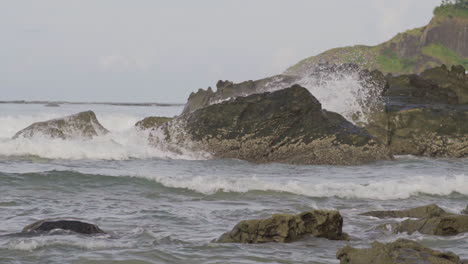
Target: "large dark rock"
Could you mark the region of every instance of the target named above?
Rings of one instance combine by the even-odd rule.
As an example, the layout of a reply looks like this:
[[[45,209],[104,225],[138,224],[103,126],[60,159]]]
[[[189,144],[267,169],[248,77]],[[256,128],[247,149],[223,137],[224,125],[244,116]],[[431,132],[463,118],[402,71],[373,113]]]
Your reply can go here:
[[[409,219],[404,221],[400,223],[394,223],[380,226],[379,228],[385,229],[390,229],[390,231],[397,233],[405,233],[412,234],[418,232],[422,234],[440,236],[452,236],[468,232],[468,215],[459,215],[450,214],[442,216],[425,218],[416,220]]]
[[[388,76],[388,84],[383,96],[386,102],[380,109],[373,112],[369,117],[370,123],[363,125],[369,132],[388,145],[393,155],[413,155],[435,157],[468,157],[468,106],[468,77],[465,73],[465,69],[461,66],[455,66],[450,70],[442,66],[424,71],[420,76],[414,75],[404,75],[396,77]]]
[[[14,139],[22,137],[29,138],[40,135],[52,138],[71,139],[81,138],[82,139],[90,139],[96,136],[108,134],[110,132],[102,126],[98,121],[93,111],[86,111],[73,115],[47,121],[35,123],[20,131],[14,135]]]
[[[90,235],[93,234],[104,234],[105,232],[101,230],[98,226],[76,220],[59,220],[45,219],[47,220],[42,220],[34,223],[25,227],[22,232],[25,233],[38,233],[47,232],[58,229],[62,230],[71,231],[77,233]]]
[[[220,243],[246,243],[253,244],[275,242],[293,242],[298,240],[307,235],[335,240],[340,240],[347,239],[347,235],[342,232],[343,219],[338,211],[328,211],[314,210],[316,211],[305,212],[297,215],[285,214],[277,214],[268,219],[252,220],[248,220],[242,221],[235,226],[232,231],[224,234],[216,241]]]
[[[448,214],[443,210],[443,209],[434,204],[430,204],[432,205],[423,206],[415,208],[405,210],[385,211],[373,211],[360,214],[366,216],[371,216],[379,218],[419,218],[436,217]]]
[[[413,241],[402,239],[400,239],[392,243],[385,244],[377,242],[372,243],[372,248],[359,249],[348,246],[339,250],[337,253],[337,257],[340,261],[341,264],[463,264],[463,263],[458,256],[450,252],[442,252],[433,250],[425,247]]]
[[[460,213],[465,214],[467,214],[468,216],[468,206]]]
[[[299,164],[318,164],[347,165],[358,164],[391,159],[388,150],[363,129],[356,126],[349,122],[339,114],[323,110],[319,101],[305,88],[296,85],[292,87],[269,93],[256,94],[245,97],[241,97],[221,103],[208,106],[178,117],[171,121],[163,124],[158,131],[167,134],[164,138],[193,149],[210,153],[216,158],[234,158],[259,163],[277,162]],[[179,131],[178,136],[174,136],[170,131]]]

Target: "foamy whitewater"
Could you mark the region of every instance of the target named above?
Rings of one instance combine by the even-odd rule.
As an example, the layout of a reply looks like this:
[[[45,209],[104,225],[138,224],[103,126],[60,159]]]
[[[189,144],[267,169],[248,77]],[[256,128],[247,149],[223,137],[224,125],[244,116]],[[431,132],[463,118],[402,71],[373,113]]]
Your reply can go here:
[[[379,233],[372,228],[387,221],[358,215],[364,211],[386,209],[402,209],[435,203],[450,212],[458,213],[468,205],[468,159],[436,159],[401,156],[395,160],[360,166],[300,166],[280,164],[257,165],[237,160],[212,160],[203,153],[184,152],[174,153],[164,148],[149,147],[146,135],[132,128],[136,122],[148,116],[173,116],[182,112],[182,107],[157,107],[90,105],[64,105],[54,108],[37,105],[0,104],[0,263],[81,263],[314,263],[339,263],[335,258],[336,251],[348,243],[317,238],[309,238],[290,244],[241,245],[219,244],[211,242],[243,219],[265,218],[275,213],[295,213],[315,209],[337,209],[344,215],[344,231],[352,236],[351,246],[366,247],[374,240],[389,242],[402,237],[413,239],[435,249],[448,250],[468,259],[468,234],[451,237]],[[37,138],[12,140],[15,133],[33,123],[76,113],[93,109],[99,121],[112,133],[89,141]],[[321,100],[324,108],[339,112],[346,116],[359,110],[360,85],[352,78],[328,82],[324,85],[307,87]],[[98,224],[108,235],[90,237],[60,232],[35,237],[16,234],[25,226],[43,218],[80,218]]]

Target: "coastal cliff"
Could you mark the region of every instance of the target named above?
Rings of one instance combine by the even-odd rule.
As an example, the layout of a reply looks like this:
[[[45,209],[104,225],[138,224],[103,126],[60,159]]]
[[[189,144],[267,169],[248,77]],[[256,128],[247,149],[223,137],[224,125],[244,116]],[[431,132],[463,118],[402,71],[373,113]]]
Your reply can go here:
[[[429,24],[423,27],[410,30],[400,33],[388,41],[376,46],[368,46],[360,45],[349,47],[337,48],[326,51],[318,55],[307,58],[294,65],[285,71],[284,75],[302,76],[306,74],[318,64],[324,61],[337,64],[348,63],[354,63],[363,68],[374,70],[378,70],[384,73],[399,74],[405,74],[420,73],[429,68],[432,68],[444,64],[448,66],[459,65],[463,65],[466,69],[468,66],[468,6],[465,2],[457,4],[445,4],[438,7],[434,10],[434,15]]]

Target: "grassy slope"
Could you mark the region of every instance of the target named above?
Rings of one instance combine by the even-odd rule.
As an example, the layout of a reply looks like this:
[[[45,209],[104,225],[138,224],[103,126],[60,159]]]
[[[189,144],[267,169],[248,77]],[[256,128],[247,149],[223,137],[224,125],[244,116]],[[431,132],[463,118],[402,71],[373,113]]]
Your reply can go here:
[[[410,30],[399,34],[390,40],[377,46],[356,46],[331,49],[319,55],[308,58],[289,68],[285,73],[296,73],[308,65],[312,65],[322,61],[326,61],[334,63],[355,63],[369,69],[377,69],[383,72],[399,74],[408,73],[416,73],[422,71],[424,68],[436,66],[443,63],[449,66],[461,64],[468,68],[468,58],[462,58],[455,52],[442,45],[433,44],[423,47],[418,47],[419,51],[410,58],[401,58],[392,47],[397,46],[409,38],[421,38],[426,27],[423,27]],[[434,26],[442,20],[449,18],[453,18],[462,19],[468,23],[468,8],[461,9],[450,6],[444,6],[434,9],[435,17],[427,27]]]

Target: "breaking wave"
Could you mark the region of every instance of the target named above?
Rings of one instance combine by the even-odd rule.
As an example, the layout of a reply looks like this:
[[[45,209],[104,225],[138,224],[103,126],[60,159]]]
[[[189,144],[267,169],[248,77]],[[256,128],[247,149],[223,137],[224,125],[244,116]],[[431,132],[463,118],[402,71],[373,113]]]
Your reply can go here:
[[[381,200],[404,199],[414,196],[426,194],[431,195],[447,196],[456,193],[464,195],[468,195],[468,175],[457,175],[448,177],[444,176],[437,177],[433,176],[415,176],[407,178],[378,181],[373,181],[365,184],[349,182],[340,182],[332,180],[319,183],[311,183],[295,180],[276,181],[259,179],[255,177],[247,178],[234,178],[197,176],[192,178],[186,179],[174,178],[163,176],[139,176],[158,182],[166,187],[177,188],[182,188],[209,195],[219,192],[224,192],[245,193],[251,191],[264,191],[283,192],[312,197],[336,197],[348,199],[356,198]]]
[[[46,137],[38,136],[31,138],[20,138],[13,140],[11,138],[15,133],[35,122],[43,121],[65,116],[62,114],[45,114],[44,113],[36,115],[0,116],[0,152],[0,156],[36,156],[51,159],[69,159],[73,160],[82,159],[117,160],[158,158],[169,159],[182,159],[193,160],[206,159],[208,154],[193,152],[179,147],[176,151],[169,151],[169,148],[163,146],[157,147],[151,146],[148,141],[148,136],[146,132],[136,130],[133,125],[142,118],[140,117],[122,114],[116,114],[98,115],[99,122],[112,132],[106,135],[95,137],[91,140],[87,140],[77,139],[73,140],[51,139]]]
[[[219,193],[244,193],[260,191],[265,192],[286,193],[316,198],[327,198],[336,197],[344,199],[361,199],[384,200],[407,199],[411,197],[423,195],[448,196],[455,194],[468,196],[468,175],[462,174],[447,176],[419,176],[411,175],[400,178],[382,179],[366,179],[365,181],[332,179],[318,179],[313,175],[305,175],[294,179],[270,177],[266,175],[262,176],[244,176],[226,174],[221,176],[209,175],[203,176],[187,175],[183,176],[173,175],[162,175],[144,171],[136,172],[132,170],[127,171],[117,170],[113,171],[105,170],[103,174],[95,175],[96,171],[90,171],[78,169],[78,172],[62,171],[53,171],[54,175],[71,177],[90,176],[99,181],[99,177],[129,177],[141,178],[155,182],[166,188],[183,189],[206,195],[215,195]],[[41,177],[49,173],[33,173],[27,175]]]

